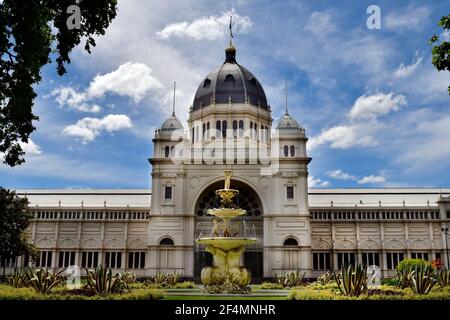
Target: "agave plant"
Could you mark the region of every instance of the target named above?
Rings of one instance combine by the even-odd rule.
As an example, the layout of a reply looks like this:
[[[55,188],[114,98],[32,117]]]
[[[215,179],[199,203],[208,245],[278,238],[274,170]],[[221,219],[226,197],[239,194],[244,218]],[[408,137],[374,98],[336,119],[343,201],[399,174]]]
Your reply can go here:
[[[304,281],[305,275],[307,273],[302,273],[298,270],[297,270],[289,272],[280,274],[275,274],[275,282],[280,285],[284,287],[293,287],[302,285]]]
[[[151,282],[156,285],[163,286],[167,285],[168,279],[166,274],[162,272],[157,272],[153,277],[152,275]]]
[[[340,292],[345,295],[352,296],[359,296],[367,291],[367,283],[368,279],[367,274],[367,268],[364,266],[359,264],[355,266],[349,265],[346,267],[343,266],[339,275],[334,274]]]
[[[294,287],[299,286],[303,284],[306,272],[302,273],[298,270],[296,270],[288,273],[286,277],[286,281],[287,287]]]
[[[63,277],[60,274],[65,270],[58,272],[60,273],[55,273],[51,272],[44,268],[34,270],[28,267],[18,274],[25,285],[33,289],[37,292],[42,293],[48,293],[57,285],[63,281]]]
[[[275,282],[280,285],[284,287],[286,286],[287,280],[286,280],[287,278],[287,274],[285,273],[281,273],[283,274],[275,274]]]
[[[21,273],[24,271],[16,270],[15,271],[15,272],[7,278],[7,281],[9,285],[16,288],[25,287],[27,286],[25,282],[24,283]]]
[[[409,277],[410,281],[409,285],[413,292],[417,294],[428,294],[437,282],[434,276],[434,269],[429,265],[422,265],[414,268],[411,272]]]
[[[127,288],[128,287],[135,283],[137,278],[136,274],[135,274],[131,272],[124,272],[122,275],[122,279]]]
[[[436,277],[439,287],[443,288],[444,287],[450,285],[450,270],[448,269],[441,269],[436,272]]]
[[[326,273],[317,278],[317,283],[321,284],[322,285],[326,285],[330,283],[331,281],[335,280],[334,274],[332,272],[328,271]]]
[[[181,273],[176,272],[172,272],[174,273],[168,274],[166,275],[167,283],[165,283],[169,286],[173,286],[180,282],[181,278]]]
[[[396,272],[397,274],[397,280],[398,278],[397,286],[404,289],[405,288],[409,287],[410,284],[411,268],[407,269],[408,268],[406,268],[399,270],[398,268]]]
[[[87,276],[86,283],[86,288],[90,291],[94,293],[120,293],[126,288],[126,284],[119,273],[113,274],[111,268],[106,268],[102,266],[98,266],[95,270],[90,270],[86,269]]]

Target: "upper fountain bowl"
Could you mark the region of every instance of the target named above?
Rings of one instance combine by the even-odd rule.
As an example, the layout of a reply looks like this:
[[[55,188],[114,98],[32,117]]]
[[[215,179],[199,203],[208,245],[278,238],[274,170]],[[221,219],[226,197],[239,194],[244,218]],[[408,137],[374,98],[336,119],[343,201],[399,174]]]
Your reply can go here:
[[[232,219],[236,217],[241,216],[246,214],[246,210],[241,209],[227,208],[217,208],[215,209],[210,209],[206,212],[210,215],[211,215],[224,219]]]

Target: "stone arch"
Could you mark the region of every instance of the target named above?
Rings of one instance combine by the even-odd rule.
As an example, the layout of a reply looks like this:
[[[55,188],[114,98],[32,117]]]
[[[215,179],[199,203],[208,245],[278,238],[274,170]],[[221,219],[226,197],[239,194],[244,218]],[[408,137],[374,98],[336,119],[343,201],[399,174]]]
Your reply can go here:
[[[299,239],[296,237],[292,235],[288,235],[283,239],[282,244],[284,246],[298,246],[300,243]]]
[[[221,182],[223,188],[224,179],[221,175],[220,177],[216,177],[202,183],[204,187],[200,189],[194,194],[193,193],[192,199],[196,199],[192,203],[189,212],[194,213],[197,202],[202,193],[213,185],[214,183]],[[262,205],[263,211],[264,212],[266,207],[267,208],[268,208],[267,204],[264,202],[264,198],[259,189],[257,185],[247,179],[241,177],[237,177],[233,176],[231,183],[231,187],[233,187],[233,182],[237,182],[242,183],[247,185],[256,193],[260,200]]]
[[[160,236],[157,242],[158,245],[168,245],[170,244],[168,244],[169,240],[173,243],[171,244],[170,245],[175,245],[175,241],[173,237],[169,235],[163,235],[161,236]],[[162,242],[166,242],[167,240],[167,244],[162,244]]]

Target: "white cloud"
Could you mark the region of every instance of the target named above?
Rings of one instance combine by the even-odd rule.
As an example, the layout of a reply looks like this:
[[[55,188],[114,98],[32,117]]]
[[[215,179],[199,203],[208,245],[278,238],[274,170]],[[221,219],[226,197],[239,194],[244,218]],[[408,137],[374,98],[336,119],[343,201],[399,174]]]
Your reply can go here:
[[[331,18],[330,14],[323,12],[313,12],[310,17],[305,27],[305,30],[311,31],[314,35],[318,36],[322,36],[334,30],[334,26],[331,20]]]
[[[89,87],[86,91],[86,95],[91,98],[98,98],[109,92],[122,96],[131,97],[136,104],[147,94],[154,90],[162,89],[163,87],[161,83],[152,74],[152,69],[142,63],[126,62],[113,71],[103,75],[97,75],[91,82]]]
[[[42,150],[41,150],[40,146],[35,143],[30,139],[29,138],[28,143],[19,142],[21,143],[19,143],[22,148],[23,151],[28,155],[37,155],[42,154]]]
[[[359,97],[355,102],[348,116],[353,119],[375,119],[381,115],[385,115],[393,111],[398,111],[400,107],[406,105],[406,98],[402,95],[394,95],[393,93],[385,94],[381,92],[371,95],[364,95]]]
[[[57,103],[60,107],[66,106],[72,109],[83,112],[90,112],[97,113],[102,109],[96,104],[90,104],[86,102],[87,98],[85,93],[78,93],[74,88],[66,86],[62,86],[53,90],[50,94],[50,96],[54,96]]]
[[[413,61],[410,65],[406,65],[402,63],[401,64],[398,69],[394,72],[394,75],[399,78],[405,78],[412,74],[423,60],[423,57],[418,56],[417,52],[416,55]]]
[[[385,183],[386,181],[386,180],[383,176],[369,175],[370,176],[366,176],[358,180],[358,183],[361,184],[376,184]]]
[[[419,7],[417,8],[410,6],[409,7],[400,9],[402,11],[388,13],[388,14],[384,20],[384,25],[387,29],[396,30],[402,29],[409,30],[416,30],[421,28],[427,24],[425,22],[429,20],[431,12],[427,7]]]
[[[102,75],[97,75],[90,83],[89,87],[84,91],[80,92],[69,86],[64,86],[54,89],[50,94],[55,100],[60,107],[66,106],[71,109],[83,112],[89,112],[98,113],[101,109],[99,105],[92,102],[93,99],[102,98],[106,93],[111,93],[122,96],[130,97],[134,103],[140,102],[147,94],[154,93],[158,93],[164,86],[152,75],[152,71],[147,65],[140,63],[126,62],[113,71]]]
[[[309,176],[308,179],[308,183],[309,187],[313,187],[311,188],[318,187],[327,187],[331,184],[327,181],[324,181],[318,178],[317,179],[312,176]]]
[[[240,33],[245,33],[253,24],[249,16],[241,16],[237,14],[232,10],[219,15],[206,17],[202,17],[191,22],[181,22],[170,24],[160,31],[155,34],[159,37],[165,39],[176,36],[177,37],[183,37],[192,38],[196,40],[215,40],[224,39],[228,32],[230,15],[232,15],[233,27],[233,32],[237,34]]]
[[[340,125],[327,129],[323,130],[319,135],[311,138],[308,142],[308,148],[313,149],[318,146],[324,144],[329,143],[332,148],[346,149],[350,147],[357,146],[361,146],[366,147],[373,146],[377,145],[377,143],[366,129],[371,129],[363,125],[352,125],[348,126],[344,125]]]
[[[345,172],[339,169],[335,170],[326,172],[327,176],[328,176],[334,179],[347,181],[348,180],[357,180],[357,177],[348,173]]]
[[[102,131],[106,131],[110,133],[121,130],[128,129],[132,128],[132,123],[128,116],[119,114],[120,115],[108,115],[102,118],[95,118],[87,117],[80,120],[74,125],[70,125],[65,128],[62,133],[66,135],[73,136],[81,139],[83,144],[93,141]]]

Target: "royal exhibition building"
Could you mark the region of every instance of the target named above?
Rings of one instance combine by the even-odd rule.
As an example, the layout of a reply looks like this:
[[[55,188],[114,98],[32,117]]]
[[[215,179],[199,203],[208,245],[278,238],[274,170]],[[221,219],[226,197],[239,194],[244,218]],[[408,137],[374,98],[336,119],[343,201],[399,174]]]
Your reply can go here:
[[[242,258],[255,283],[271,278],[275,273],[298,269],[306,273],[308,278],[314,278],[328,270],[337,270],[341,265],[359,263],[379,266],[383,277],[393,277],[398,262],[406,258],[440,259],[448,266],[446,245],[442,230],[450,221],[450,189],[308,189],[308,164],[314,160],[307,156],[307,133],[299,120],[290,116],[287,103],[285,114],[279,119],[272,119],[270,107],[263,86],[251,72],[237,62],[235,49],[231,44],[225,51],[225,61],[207,75],[199,86],[189,111],[188,128],[184,128],[174,109],[172,114],[156,131],[153,139],[154,151],[149,160],[149,168],[152,172],[151,189],[33,189],[16,191],[29,200],[29,210],[34,217],[27,231],[29,239],[40,251],[39,259],[32,263],[26,256],[7,262],[7,272],[13,272],[14,268],[31,264],[57,271],[76,264],[83,270],[103,264],[118,271],[131,271],[144,278],[159,272],[180,272],[184,278],[199,282],[201,269],[211,263],[212,256],[196,239],[213,234],[213,218],[206,213],[218,204],[215,191],[224,185],[224,172],[231,172],[231,188],[239,190],[238,205],[247,212],[242,220],[227,231],[227,235],[240,234],[258,239],[247,247]]]

